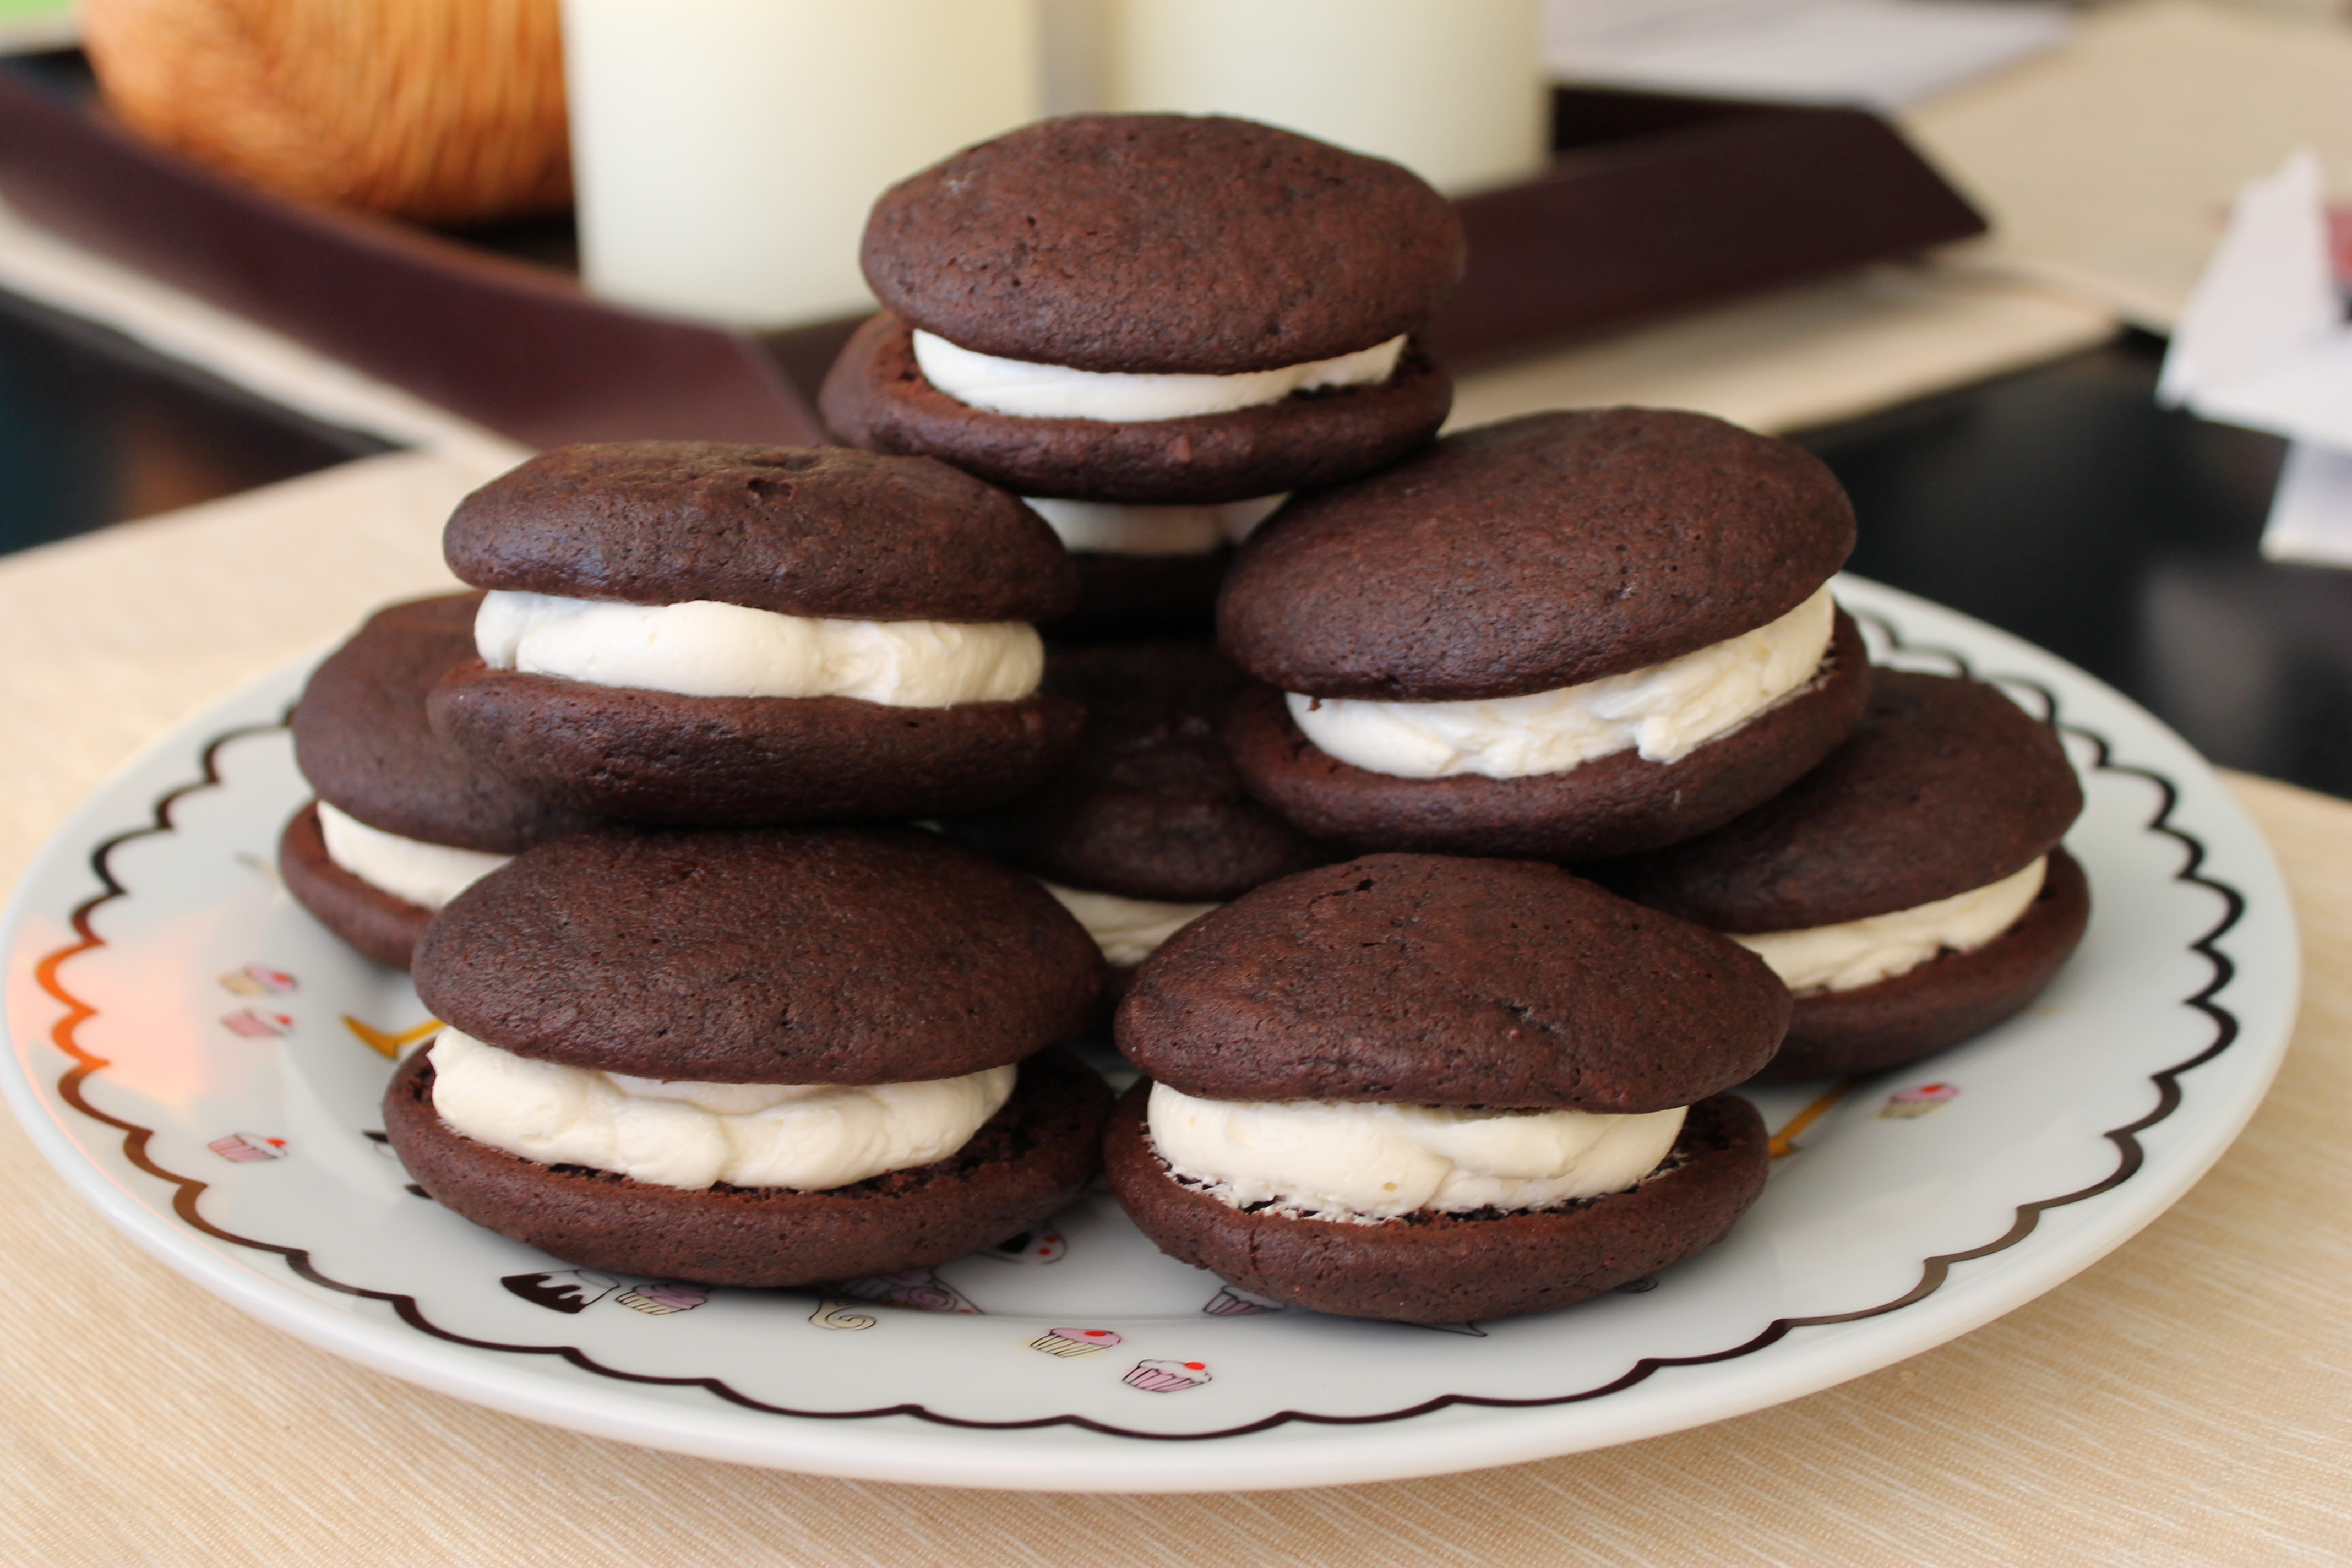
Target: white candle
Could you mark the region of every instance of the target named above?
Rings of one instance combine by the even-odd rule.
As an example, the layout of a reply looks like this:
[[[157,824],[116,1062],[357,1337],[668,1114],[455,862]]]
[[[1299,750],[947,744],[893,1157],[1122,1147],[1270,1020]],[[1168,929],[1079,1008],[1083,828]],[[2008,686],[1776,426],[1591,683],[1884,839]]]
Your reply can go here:
[[[868,208],[886,187],[961,147],[1007,131],[1033,117],[1039,95],[1038,0],[563,0],[563,26],[583,278],[591,291],[618,301],[743,326],[770,328],[873,308],[856,258]]]
[[[1538,59],[1538,0],[1102,0],[1109,8],[1108,106],[1122,110],[1229,113],[1273,123],[1403,163],[1449,194],[1525,179],[1544,166],[1548,98]]]

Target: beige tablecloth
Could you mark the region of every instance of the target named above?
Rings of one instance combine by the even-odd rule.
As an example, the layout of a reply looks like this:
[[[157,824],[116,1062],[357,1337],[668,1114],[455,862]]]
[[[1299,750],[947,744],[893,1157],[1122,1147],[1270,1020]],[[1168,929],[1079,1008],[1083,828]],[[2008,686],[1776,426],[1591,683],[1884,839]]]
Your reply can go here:
[[[1171,1565],[1195,1563],[2187,1563],[2343,1561],[2352,1551],[2352,1389],[2347,1231],[2352,1170],[2340,1124],[2352,1097],[2352,805],[2248,778],[2233,783],[2281,852],[2304,921],[2309,977],[2299,1035],[2276,1089],[2242,1140],[2179,1205],[2105,1262],[2011,1316],[1912,1362],[1777,1409],[1614,1450],[1426,1481],[1226,1498],[992,1495],[800,1478],[647,1452],[497,1415],[341,1362],[243,1317],[121,1241],[43,1164],[13,1122],[0,1127],[0,1249],[11,1290],[0,1324],[0,1562],[49,1564],[327,1563],[592,1565],[687,1563]],[[339,635],[373,602],[442,586],[437,520],[479,473],[446,458],[393,456],[0,562],[0,884],[7,884],[70,806],[160,729],[237,680]]]

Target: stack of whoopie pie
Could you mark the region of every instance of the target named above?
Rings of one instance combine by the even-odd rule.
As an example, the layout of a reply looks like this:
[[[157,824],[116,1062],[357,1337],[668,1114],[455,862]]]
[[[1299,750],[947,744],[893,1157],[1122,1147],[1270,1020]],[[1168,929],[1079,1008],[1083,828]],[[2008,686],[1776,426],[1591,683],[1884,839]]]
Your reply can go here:
[[[1205,641],[1151,641],[1058,650],[1049,656],[1041,689],[1083,705],[1087,724],[1074,754],[1040,787],[1003,805],[944,823],[946,832],[1040,879],[1096,937],[1112,968],[1115,990],[1169,935],[1209,909],[1282,875],[1340,857],[1340,850],[1311,838],[1247,795],[1218,734],[1244,679]]]
[[[461,593],[396,605],[378,612],[314,671],[289,720],[298,765],[317,795],[294,816],[281,836],[278,860],[285,885],[292,896],[333,932],[378,963],[403,970],[434,910],[517,852],[585,825],[585,818],[527,796],[446,747],[426,723],[426,694],[442,677],[474,657],[473,624],[481,595]]]
[[[1381,847],[1581,860],[1669,844],[1715,827],[1769,798],[1821,762],[1854,726],[1868,688],[1865,649],[1825,587],[1854,542],[1852,507],[1827,468],[1802,449],[1695,413],[1626,408],[1534,415],[1459,433],[1377,474],[1293,500],[1240,552],[1219,607],[1220,646],[1262,684],[1242,698],[1228,732],[1236,763],[1254,792],[1315,835]]]
[[[1757,1111],[1724,1090],[1769,1061],[1787,1023],[1789,995],[1763,963],[1719,935],[1629,903],[1553,866],[1525,862],[1386,853],[1296,874],[1246,894],[1179,931],[1140,971],[1118,1011],[1120,1046],[1149,1074],[1115,1110],[1105,1152],[1111,1181],[1133,1218],[1162,1249],[1262,1297],[1349,1316],[1441,1323],[1560,1307],[1654,1272],[1718,1239],[1762,1188],[1769,1155]]]
[[[280,855],[295,895],[367,952],[404,963],[445,1029],[394,1076],[386,1131],[422,1187],[462,1215],[584,1268],[750,1286],[877,1276],[938,1264],[1045,1221],[1106,1158],[1118,1195],[1158,1246],[1261,1298],[1358,1317],[1439,1323],[1547,1310],[1653,1273],[1722,1237],[1763,1185],[1767,1141],[1738,1082],[1875,1070],[1936,1051],[2023,1007],[2074,950],[2088,911],[2082,872],[2059,845],[2082,797],[2053,731],[1983,684],[1873,670],[1828,585],[1853,546],[1853,512],[1827,468],[1801,449],[1691,412],[1619,408],[1538,414],[1435,439],[1452,389],[1415,341],[1462,270],[1462,233],[1448,205],[1405,170],[1261,124],[1153,114],[1054,120],[959,153],[884,195],[865,237],[865,271],[884,304],[833,366],[821,402],[845,448],[650,442],[558,448],[467,497],[446,534],[450,566],[478,592],[384,611],[318,671],[293,718],[299,761],[320,797],[289,826]],[[1121,1103],[1057,1044],[1118,994],[1116,1039],[1146,1077]],[[1207,625],[1218,641],[1109,642]]]
[[[445,678],[430,698],[431,723],[458,751],[529,795],[578,812],[630,821],[713,826],[917,817],[994,805],[1035,784],[1068,752],[1084,718],[1073,703],[1037,692],[1044,647],[1031,623],[1065,614],[1075,594],[1074,572],[1053,531],[1016,499],[941,463],[842,449],[647,442],[564,447],[532,459],[467,498],[448,521],[444,552],[458,578],[488,591],[476,626],[480,657]]]
[[[426,1192],[464,1216],[577,1265],[713,1283],[771,1286],[881,1274],[947,1261],[1041,1222],[1075,1194],[1095,1167],[1108,1089],[1054,1044],[1083,1025],[1102,984],[1102,961],[1084,930],[1030,879],[931,835],[900,829],[651,830],[614,826],[575,835],[530,849],[449,903],[418,945],[415,972],[419,996],[447,1026],[395,1073],[383,1107],[391,1145]]]
[[[1228,546],[1290,491],[1361,475],[1429,441],[1449,411],[1452,384],[1413,341],[1463,272],[1465,241],[1450,204],[1404,168],[1250,121],[1166,115],[1089,115],[1046,121],[955,154],[892,188],[875,205],[861,252],[866,279],[886,309],[851,340],[824,384],[821,409],[841,439],[874,450],[935,456],[1033,500],[1076,553],[1081,584],[1077,616],[1054,629],[1063,636],[1130,636],[1205,627]]]
[[[2046,986],[2077,945],[2088,921],[2088,889],[2081,868],[2059,844],[2084,804],[2080,785],[2055,733],[1992,687],[1972,680],[1879,668],[1861,726],[1825,763],[1780,795],[1704,837],[1594,869],[1631,898],[1725,932],[1761,955],[1796,994],[1790,1035],[1765,1075],[1777,1080],[1843,1075],[1902,1066],[1955,1044],[2018,1012]]]

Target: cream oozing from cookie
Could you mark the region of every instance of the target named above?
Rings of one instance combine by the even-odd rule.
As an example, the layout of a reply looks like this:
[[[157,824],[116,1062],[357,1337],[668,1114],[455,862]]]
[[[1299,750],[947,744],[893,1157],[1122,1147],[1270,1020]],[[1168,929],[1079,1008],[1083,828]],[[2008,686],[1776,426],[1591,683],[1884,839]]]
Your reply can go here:
[[[1046,498],[1024,498],[1026,503],[1045,521],[1069,551],[1146,556],[1204,554],[1245,538],[1288,497],[1285,494],[1226,503],[1202,505],[1132,505]]]
[[[799,616],[715,601],[650,605],[496,590],[486,596],[476,621],[476,647],[488,666],[604,685],[702,697],[849,698],[897,707],[930,708],[1019,700],[1035,690],[1045,665],[1042,639],[1028,624],[851,620]]]
[[[1726,933],[1763,959],[1794,993],[1852,990],[1907,973],[1945,952],[1968,952],[1987,944],[2011,928],[2036,900],[2046,879],[2046,856],[2011,875],[1990,884],[1920,906],[1826,926],[1755,934]]]
[[[1835,604],[1826,585],[1788,614],[1751,631],[1646,668],[1551,690],[1498,699],[1428,702],[1323,698],[1285,693],[1290,713],[1305,737],[1331,757],[1367,771],[1421,780],[1472,773],[1502,780],[1556,773],[1631,747],[1647,761],[1670,763],[1743,723],[1815,679],[1834,634]]]
[[[699,1190],[716,1184],[829,1191],[885,1173],[928,1164],[954,1153],[1002,1107],[1013,1091],[1018,1068],[1011,1064],[947,1079],[870,1085],[773,1085],[665,1081],[584,1068],[516,1055],[445,1026],[432,1047],[434,1107],[446,1125],[469,1139],[541,1163],[585,1165],[654,1184]]]
[[[1135,423],[1218,414],[1273,404],[1297,392],[1377,384],[1391,376],[1407,339],[1403,335],[1349,354],[1266,370],[1227,374],[1105,373],[982,354],[917,328],[912,333],[913,353],[926,379],[938,390],[965,405],[1016,416]]]
[[[1181,928],[1221,905],[1214,902],[1187,903],[1138,900],[1107,893],[1069,888],[1041,879],[1041,885],[1086,928],[1113,968],[1130,968],[1140,963]]]
[[[1370,1224],[1423,1209],[1456,1213],[1486,1208],[1529,1210],[1631,1189],[1664,1160],[1679,1134],[1687,1108],[1635,1115],[1595,1114],[1565,1110],[1507,1110],[1331,1101],[1234,1102],[1194,1098],[1155,1083],[1149,1100],[1151,1143],[1175,1174],[1203,1185],[1232,1207],[1269,1205],[1280,1212]]]
[[[386,832],[360,822],[321,799],[317,805],[324,846],[329,860],[363,882],[421,908],[437,910],[470,885],[507,863],[511,856],[434,844]]]

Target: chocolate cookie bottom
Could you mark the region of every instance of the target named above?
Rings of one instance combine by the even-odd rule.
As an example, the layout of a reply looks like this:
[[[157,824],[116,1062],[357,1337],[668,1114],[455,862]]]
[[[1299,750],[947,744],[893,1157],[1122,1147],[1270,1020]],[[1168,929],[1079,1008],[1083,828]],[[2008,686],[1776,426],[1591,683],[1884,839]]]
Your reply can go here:
[[[430,1047],[411,1057],[394,1075],[383,1102],[386,1135],[412,1176],[429,1194],[466,1218],[577,1266],[720,1285],[776,1287],[927,1268],[971,1253],[1037,1225],[1073,1198],[1094,1170],[1110,1093],[1098,1077],[1057,1047],[1024,1061],[1013,1098],[956,1155],[823,1193],[719,1186],[705,1190],[672,1189],[579,1166],[540,1164],[475,1142],[449,1129],[434,1111]]]
[[[1230,545],[1195,554],[1140,555],[1073,549],[1070,556],[1079,582],[1077,606],[1071,614],[1039,628],[1051,644],[1064,647],[1162,637],[1205,636],[1213,629],[1216,597],[1234,553]]]
[[[2050,983],[2078,945],[2090,915],[2087,880],[2079,864],[2062,847],[2051,850],[2043,889],[2017,922],[1995,940],[1966,953],[1947,952],[1899,975],[1851,990],[1818,992],[1795,997],[1790,1028],[1778,1054],[1754,1081],[1786,1082],[1867,1073],[1915,1062],[1978,1034],[2022,1009]]]
[[[845,698],[712,698],[620,688],[489,668],[476,659],[451,672],[427,699],[432,725],[451,746],[520,789],[570,810],[622,820],[673,826],[769,826],[834,820],[898,820],[959,814],[999,804],[1037,784],[1068,754],[1085,724],[1079,705],[1039,692],[1017,700],[933,708],[897,707]]]
[[[291,897],[334,934],[374,962],[403,971],[410,969],[413,949],[434,912],[368,883],[331,860],[326,849],[316,799],[311,800],[289,822],[281,836],[277,857],[281,877]]]
[[[1866,650],[1854,623],[1841,610],[1825,669],[1814,683],[1671,763],[1649,762],[1630,747],[1563,772],[1507,780],[1467,774],[1423,781],[1356,768],[1320,751],[1296,727],[1280,691],[1255,685],[1238,701],[1225,732],[1235,763],[1252,791],[1309,835],[1373,848],[1584,861],[1661,847],[1714,829],[1780,793],[1822,761],[1851,731],[1867,702],[1871,685]]]
[[[847,343],[826,377],[818,399],[824,419],[845,444],[878,452],[934,457],[1016,494],[1135,504],[1213,504],[1328,485],[1368,472],[1422,447],[1435,436],[1452,405],[1453,384],[1417,344],[1409,342],[1391,379],[1380,384],[1291,395],[1275,403],[1218,414],[1132,422],[1009,416],[965,405],[931,385],[915,360],[909,324],[887,311],[869,320]]]
[[[1109,1179],[1132,1219],[1166,1254],[1215,1273],[1233,1285],[1281,1302],[1339,1315],[1410,1322],[1459,1322],[1524,1314],[1568,1305],[1654,1273],[1720,1239],[1762,1190],[1769,1163],[1766,1131],[1755,1109],[1734,1096],[1716,1096],[1695,1104],[1665,1163],[1629,1192],[1549,1210],[1472,1215],[1418,1214],[1378,1224],[1360,1225],[1242,1211],[1175,1179],[1150,1142],[1146,1117],[1150,1081],[1131,1089],[1112,1112],[1104,1151]]]

